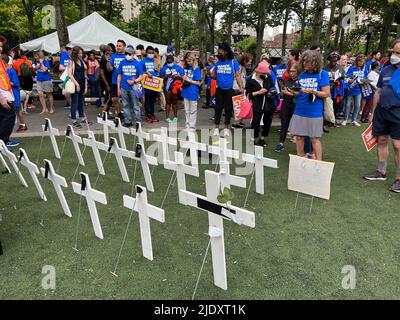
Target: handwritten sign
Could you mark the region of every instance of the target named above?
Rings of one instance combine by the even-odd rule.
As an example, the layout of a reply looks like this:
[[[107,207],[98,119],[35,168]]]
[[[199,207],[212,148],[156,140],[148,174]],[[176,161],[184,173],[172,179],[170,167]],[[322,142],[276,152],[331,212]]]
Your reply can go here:
[[[163,79],[158,77],[153,77],[151,78],[146,75],[143,76],[142,84],[144,89],[152,90],[157,92],[161,92],[163,87]]]
[[[377,139],[376,137],[372,135],[372,122],[367,129],[362,133],[362,138],[365,146],[368,152],[370,152],[374,147],[377,143]]]
[[[241,107],[242,104],[245,100],[245,96],[243,95],[237,95],[232,97],[233,105],[235,120],[240,120],[238,117],[239,113],[240,115]]]

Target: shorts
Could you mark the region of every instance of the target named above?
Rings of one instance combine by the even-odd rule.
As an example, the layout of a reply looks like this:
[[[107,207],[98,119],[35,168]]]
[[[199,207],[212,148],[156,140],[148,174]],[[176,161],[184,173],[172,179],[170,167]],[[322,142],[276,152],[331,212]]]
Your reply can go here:
[[[400,140],[400,107],[390,108],[391,109],[386,109],[378,105],[374,113],[373,121],[372,134],[375,136],[389,136],[395,140]]]
[[[172,90],[165,92],[166,104],[169,105],[177,105],[179,101],[179,94],[174,94],[173,95]]]
[[[118,88],[116,84],[111,84],[111,88],[110,86],[111,89],[110,94],[111,98],[119,97],[118,96]]]
[[[53,91],[53,84],[51,80],[47,80],[49,81],[37,81],[37,91],[39,92],[52,93]]]

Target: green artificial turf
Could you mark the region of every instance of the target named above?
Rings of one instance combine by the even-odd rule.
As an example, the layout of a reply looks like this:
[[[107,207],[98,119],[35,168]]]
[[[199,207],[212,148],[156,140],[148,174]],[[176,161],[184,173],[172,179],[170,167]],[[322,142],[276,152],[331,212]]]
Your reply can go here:
[[[274,127],[265,155],[278,160],[279,169],[265,169],[265,196],[257,194],[253,183],[247,208],[256,212],[256,229],[237,225],[229,221],[224,221],[228,290],[220,290],[213,283],[211,252],[209,252],[196,294],[197,299],[367,299],[399,298],[400,294],[400,253],[399,232],[400,228],[399,195],[387,191],[394,177],[393,153],[389,165],[389,179],[385,182],[370,182],[360,178],[375,169],[375,151],[367,153],[359,136],[364,128],[349,127],[334,129],[323,137],[324,159],[335,162],[330,201],[315,199],[312,213],[308,213],[309,201],[300,198],[298,211],[293,210],[297,193],[287,190],[288,152],[295,153],[295,145],[287,141],[285,153],[277,154],[272,151],[278,140],[278,130]],[[78,249],[79,253],[73,250],[80,197],[73,193],[71,185],[64,191],[74,217],[70,218],[64,215],[51,184],[47,182],[44,186],[49,202],[41,202],[26,169],[21,169],[30,187],[22,188],[14,174],[0,176],[0,238],[3,244],[4,255],[0,257],[0,299],[191,299],[208,241],[208,220],[207,213],[178,204],[176,183],[171,189],[164,204],[166,223],[151,221],[154,262],[142,257],[137,213],[133,214],[132,222],[117,270],[118,278],[111,275],[131,210],[122,207],[122,195],[131,193],[131,184],[122,181],[115,159],[112,155],[105,163],[106,177],[100,177],[96,189],[107,193],[108,205],[97,204],[105,240],[95,238],[85,200],[82,204]],[[160,166],[155,169],[153,177],[156,192],[149,194],[149,203],[160,207],[171,173]],[[77,163],[72,144],[67,143],[60,172],[70,184]],[[204,169],[214,169],[214,165],[202,165],[200,178],[187,177],[187,190],[205,195]],[[347,264],[356,268],[356,290],[342,289],[342,269]],[[56,271],[56,290],[42,289],[42,268],[46,265],[54,266]],[[91,149],[84,153],[86,166],[78,169],[89,174],[93,184],[98,174]],[[41,138],[26,138],[21,144],[32,160],[36,161]],[[45,137],[40,159],[47,158],[53,161],[54,167],[58,165],[51,148],[50,139]],[[235,197],[233,205],[242,206],[247,192],[234,187]],[[145,185],[139,165],[136,182]],[[135,167],[126,160],[127,168],[131,178]],[[58,140],[61,149],[64,137]],[[44,226],[39,225],[43,218]]]

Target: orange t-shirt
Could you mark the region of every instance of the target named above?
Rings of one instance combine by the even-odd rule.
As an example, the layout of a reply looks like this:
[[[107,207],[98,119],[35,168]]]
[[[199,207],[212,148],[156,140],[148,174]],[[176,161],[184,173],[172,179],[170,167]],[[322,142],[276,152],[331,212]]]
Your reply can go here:
[[[21,76],[21,68],[20,68],[22,63],[26,63],[31,69],[32,67],[32,65],[30,61],[24,56],[23,58],[20,58],[14,61],[13,63],[13,67],[16,71],[18,76]]]
[[[3,60],[1,58],[0,61],[0,89],[6,91],[12,92],[11,89],[11,84],[8,75],[7,76],[6,66]]]

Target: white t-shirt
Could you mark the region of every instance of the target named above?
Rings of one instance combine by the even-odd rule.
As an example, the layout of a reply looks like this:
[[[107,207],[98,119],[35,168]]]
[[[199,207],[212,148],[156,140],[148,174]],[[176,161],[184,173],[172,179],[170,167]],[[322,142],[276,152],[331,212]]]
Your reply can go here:
[[[379,77],[379,73],[378,73],[375,71],[371,71],[368,75],[368,79],[372,81],[370,84],[374,87],[375,90],[377,87],[377,85]]]

